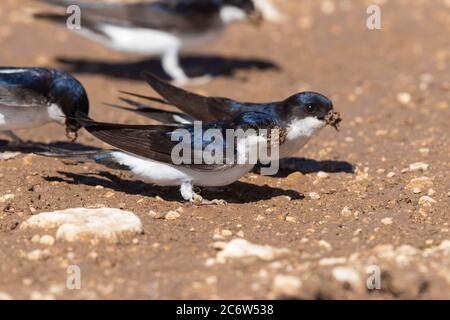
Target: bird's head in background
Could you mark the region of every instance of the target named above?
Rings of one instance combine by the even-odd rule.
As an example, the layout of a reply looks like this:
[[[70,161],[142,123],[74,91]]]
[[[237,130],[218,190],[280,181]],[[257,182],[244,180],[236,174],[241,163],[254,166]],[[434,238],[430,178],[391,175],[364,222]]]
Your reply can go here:
[[[77,133],[81,126],[76,119],[80,114],[87,116],[89,112],[89,101],[87,93],[81,83],[70,75],[63,72],[57,71],[61,74],[56,77],[51,86],[49,93],[49,97],[52,104],[49,113],[52,119],[65,125],[67,134],[69,136],[74,140],[77,138]]]

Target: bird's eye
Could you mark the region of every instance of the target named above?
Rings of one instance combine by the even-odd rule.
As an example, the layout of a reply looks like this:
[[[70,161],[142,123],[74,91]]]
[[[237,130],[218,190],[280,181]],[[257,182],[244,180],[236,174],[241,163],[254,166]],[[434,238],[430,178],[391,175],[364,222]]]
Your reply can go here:
[[[317,109],[316,108],[315,106],[310,104],[311,105],[306,105],[305,109],[307,113],[311,113],[309,114],[315,113]]]

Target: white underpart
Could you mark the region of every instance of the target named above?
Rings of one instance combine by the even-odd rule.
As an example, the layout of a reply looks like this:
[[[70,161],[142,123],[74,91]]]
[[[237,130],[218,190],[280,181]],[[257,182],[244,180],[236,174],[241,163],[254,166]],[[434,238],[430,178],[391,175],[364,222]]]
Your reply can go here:
[[[294,154],[298,151],[316,134],[326,125],[326,122],[318,119],[314,117],[309,117],[297,120],[293,120],[289,126],[288,124],[288,132],[286,137],[286,141],[280,146],[280,158],[288,157]]]
[[[283,14],[275,7],[271,0],[253,0],[254,3],[256,8],[261,12],[265,20],[280,23],[278,22],[282,22],[285,18]]]
[[[124,52],[141,54],[142,55],[158,55],[162,57],[162,64],[164,71],[179,83],[187,82],[188,78],[179,63],[179,51],[185,48],[193,47],[207,43],[216,38],[223,30],[219,28],[208,32],[201,32],[197,34],[183,37],[179,37],[168,32],[158,30],[143,28],[135,28],[118,26],[106,24],[100,27],[101,31],[105,33],[107,37],[102,36],[95,33],[86,28],[79,29],[75,32],[114,50]]]
[[[7,74],[22,73],[27,71],[29,70],[23,69],[2,69],[4,70],[0,70],[0,74]]]
[[[59,106],[55,104],[51,104],[50,107],[47,108],[48,115],[50,119],[58,123],[63,124],[65,123],[66,119],[66,117],[63,112]]]
[[[99,28],[111,39],[106,39],[102,41],[105,45],[110,47],[115,50],[129,52],[144,54],[163,54],[169,50],[177,49],[181,47],[182,43],[181,39],[167,32],[142,28],[130,28],[111,25],[104,25]]]
[[[236,181],[242,176],[250,171],[254,165],[240,165],[224,171],[218,172],[210,171],[212,172],[198,171],[181,166],[177,166],[135,156],[124,152],[117,151],[112,153],[117,162],[130,168],[132,173],[144,182],[162,186],[178,186],[182,187],[181,191],[183,196],[186,200],[191,200],[186,198],[190,191],[192,192],[192,186],[197,186],[212,187],[228,185]]]
[[[230,23],[236,21],[244,20],[247,18],[247,14],[243,10],[233,6],[223,6],[220,11],[220,16],[223,22],[226,23]]]
[[[27,129],[41,126],[47,123],[54,121],[61,123],[64,121],[59,118],[57,120],[52,118],[50,114],[56,115],[57,111],[56,111],[55,107],[42,106],[36,107],[28,107],[6,106],[0,104],[0,131],[16,130],[23,129]],[[50,112],[50,108],[53,110]]]

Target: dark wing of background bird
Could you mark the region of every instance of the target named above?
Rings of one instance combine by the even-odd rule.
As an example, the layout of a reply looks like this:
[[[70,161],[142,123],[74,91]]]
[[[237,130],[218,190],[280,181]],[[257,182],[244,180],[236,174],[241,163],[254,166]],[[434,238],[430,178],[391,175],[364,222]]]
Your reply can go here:
[[[53,75],[50,70],[42,68],[32,68],[28,69],[22,68],[18,68],[0,67],[0,105],[12,107],[32,107],[45,106],[49,104],[48,90],[53,80]]]
[[[98,33],[102,33],[100,27],[102,24],[159,30],[174,33],[190,33],[203,32],[208,29],[221,26],[218,17],[220,6],[220,2],[216,0],[172,0],[152,2],[146,2],[126,4],[86,3],[69,0],[40,0],[40,1],[60,6],[67,6],[75,4],[81,8],[82,16],[82,26]],[[34,15],[38,18],[44,18],[65,23],[65,15],[49,13],[41,13]]]

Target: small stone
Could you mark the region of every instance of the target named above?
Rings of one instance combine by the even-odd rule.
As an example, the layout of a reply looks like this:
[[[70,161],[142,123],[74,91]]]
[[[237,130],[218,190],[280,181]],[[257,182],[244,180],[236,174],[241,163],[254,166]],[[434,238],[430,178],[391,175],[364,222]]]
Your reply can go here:
[[[152,210],[151,209],[148,213],[149,216],[154,219],[164,219],[165,217],[165,215],[161,213],[158,213]]]
[[[259,215],[254,219],[257,221],[261,221],[265,219],[265,217],[261,215]]]
[[[330,15],[334,13],[336,9],[336,5],[335,5],[334,1],[330,0],[322,0],[321,3],[320,7],[322,12],[326,15]]]
[[[272,295],[276,298],[283,298],[296,297],[299,293],[300,288],[301,290],[302,283],[300,279],[296,277],[292,276],[284,275],[276,275],[273,281],[272,288]]]
[[[55,241],[55,238],[50,235],[45,235],[41,237],[40,238],[39,243],[45,245],[51,246],[54,245]]]
[[[431,206],[431,205],[436,203],[436,200],[428,196],[422,196],[421,198],[420,196],[419,202],[418,202],[420,206]]]
[[[0,203],[3,203],[7,201],[11,200],[15,198],[15,195],[13,194],[6,194],[0,197]]]
[[[320,240],[318,243],[320,247],[322,247],[326,249],[327,250],[331,250],[332,248],[331,244],[325,240]]]
[[[392,178],[397,174],[394,172],[390,172],[387,174],[387,178]]]
[[[297,221],[297,219],[295,217],[291,216],[287,216],[286,219],[287,222],[296,223]]]
[[[241,238],[245,237],[244,236],[244,232],[241,230],[239,231],[238,231],[236,235]]]
[[[380,129],[381,130],[377,130],[375,133],[376,136],[386,136],[389,132],[388,130]]]
[[[233,233],[229,230],[225,229],[224,228],[221,232],[221,235],[224,237],[228,237],[232,236]]]
[[[326,179],[330,177],[330,174],[326,172],[322,171],[320,171],[317,173],[317,177],[321,179]]]
[[[428,155],[430,150],[428,149],[430,148],[420,148],[419,151],[422,155],[426,156]]]
[[[309,195],[310,199],[313,200],[318,200],[320,199],[320,195],[318,193],[314,192],[310,192]]]
[[[422,192],[422,189],[418,188],[415,188],[411,191],[415,194],[418,194]]]
[[[31,241],[34,243],[39,243],[40,239],[40,235],[36,234],[31,238]]]
[[[427,196],[432,196],[437,192],[433,189],[431,188],[429,189],[427,194],[429,195]]]
[[[415,178],[410,181],[406,186],[405,188],[408,190],[414,191],[414,189],[418,189],[420,190],[419,194],[421,191],[421,190],[428,189],[432,187],[434,185],[431,179],[427,177],[418,177],[420,178]]]
[[[404,105],[408,105],[411,102],[412,98],[411,94],[407,92],[401,92],[397,94],[397,101],[400,103]]]
[[[143,227],[141,222],[137,216],[131,212],[118,209],[108,208],[93,209],[79,208],[71,209],[58,211],[41,213],[30,218],[21,225],[21,229],[48,229],[57,228],[56,235],[56,239],[61,239],[70,242],[84,240],[106,240],[114,243],[118,242],[119,238],[126,236],[133,236],[143,232]]]
[[[114,192],[110,191],[108,192],[103,196],[106,198],[110,198],[114,196],[116,194]]]
[[[342,209],[341,214],[342,215],[345,217],[349,217],[353,214],[352,213],[349,207],[346,206]]]
[[[19,154],[20,156],[20,152],[1,152],[0,155],[0,160],[9,160],[14,158],[18,156]]]
[[[31,261],[36,261],[48,259],[51,255],[50,251],[46,249],[44,250],[36,249],[26,254],[25,258]]]
[[[168,220],[174,220],[178,219],[181,215],[176,211],[170,211],[165,215],[165,219]]]
[[[227,243],[221,252],[218,253],[216,259],[218,262],[223,263],[229,259],[234,259],[248,257],[256,257],[262,260],[269,261],[273,260],[277,257],[290,251],[283,248],[282,249],[276,248],[266,245],[259,245],[251,243],[249,241],[242,239],[234,239]]]
[[[288,175],[287,180],[293,181],[294,180],[298,180],[302,178],[303,176],[304,175],[300,172],[297,171]]]
[[[333,276],[337,281],[350,284],[353,288],[357,288],[360,287],[361,283],[361,279],[358,272],[354,269],[349,267],[335,267],[332,271]]]
[[[424,171],[428,170],[429,166],[428,164],[421,162],[417,162],[409,165],[409,171],[413,172],[416,171]]]
[[[387,225],[391,225],[393,222],[393,218],[391,217],[385,217],[387,218],[383,218],[381,221],[382,224]]]

